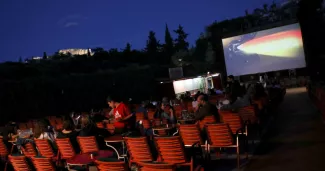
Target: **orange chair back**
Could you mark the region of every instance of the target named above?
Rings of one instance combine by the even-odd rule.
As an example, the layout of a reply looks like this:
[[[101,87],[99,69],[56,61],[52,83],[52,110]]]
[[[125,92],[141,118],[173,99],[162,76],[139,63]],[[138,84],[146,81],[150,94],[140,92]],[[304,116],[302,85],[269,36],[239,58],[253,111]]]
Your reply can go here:
[[[144,120],[145,118],[144,113],[142,112],[136,112],[136,120],[137,122],[141,120]]]
[[[50,143],[48,139],[35,139],[34,141],[38,150],[41,155],[42,156],[47,158],[51,158],[55,156],[55,154]]]
[[[200,129],[202,130],[204,128],[205,124],[212,123],[216,123],[216,120],[214,116],[212,115],[210,116],[205,116],[203,120],[199,121]]]
[[[216,147],[225,147],[230,146],[234,144],[232,133],[228,125],[224,123],[219,123],[221,124],[207,124],[205,125],[207,134],[208,136],[208,140],[210,145]]]
[[[31,170],[26,160],[26,156],[15,156],[9,155],[8,157],[10,162],[12,165],[15,171],[29,171]]]
[[[37,152],[33,144],[32,143],[28,143],[24,145],[21,149],[23,153],[26,157],[33,157],[37,155]]]
[[[238,110],[238,113],[241,117],[243,121],[249,121],[251,123],[256,123],[258,120],[256,113],[256,109],[255,106],[252,105],[250,106],[243,107]]]
[[[172,137],[155,137],[155,140],[158,152],[163,162],[174,164],[186,163],[186,157],[184,151],[184,147],[179,136],[174,136]]]
[[[127,164],[123,161],[113,161],[115,162],[107,161],[102,161],[96,160],[95,163],[97,167],[98,171],[124,171],[128,170],[128,168]]]
[[[153,158],[147,141],[147,137],[140,137],[134,138],[128,137],[124,137],[125,141],[126,139],[126,144],[128,151],[130,155],[131,162],[133,162],[137,163],[141,161],[153,161]]]
[[[76,154],[73,148],[69,138],[57,138],[56,140],[56,144],[60,153],[61,160],[62,159],[69,159],[75,156]]]
[[[235,135],[238,130],[244,127],[243,126],[243,125],[241,117],[240,118],[239,114],[229,113],[227,114],[221,114],[221,117],[224,123],[228,124],[233,134]]]
[[[149,109],[147,113],[149,121],[150,120],[154,120],[155,110]]]
[[[198,125],[196,124],[181,124],[180,126],[179,124],[179,129],[180,137],[181,137],[183,142],[185,146],[191,146],[196,143],[199,142],[202,146],[204,143],[201,137],[201,132]]]
[[[0,157],[5,158],[3,157],[7,157],[8,153],[9,155],[8,149],[4,142],[2,138],[0,138]]]
[[[36,169],[36,171],[54,171],[56,170],[51,160],[51,159],[44,157],[32,157],[32,161]]]
[[[95,136],[91,136],[85,137],[78,136],[77,139],[82,153],[87,153],[98,152],[99,150],[96,140]]]

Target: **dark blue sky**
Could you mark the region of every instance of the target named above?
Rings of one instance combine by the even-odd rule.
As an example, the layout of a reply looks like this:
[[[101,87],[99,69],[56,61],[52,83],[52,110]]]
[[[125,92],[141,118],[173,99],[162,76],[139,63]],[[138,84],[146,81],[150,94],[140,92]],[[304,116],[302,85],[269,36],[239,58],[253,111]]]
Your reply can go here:
[[[192,44],[205,27],[210,24],[215,20],[219,21],[243,15],[246,8],[250,11],[267,3],[271,4],[272,0],[166,0],[162,1],[146,0],[36,0],[0,0],[0,49],[1,53],[0,57],[0,61],[17,61],[20,55],[24,58],[34,56],[41,56],[45,50],[50,55],[59,49],[72,48],[102,47],[106,49],[111,48],[123,48],[127,42],[131,43],[133,48],[139,49],[144,47],[149,31],[152,30],[156,32],[157,38],[163,42],[165,25],[166,22],[171,30],[177,28],[178,24],[183,25],[185,30],[189,35],[188,41]]]

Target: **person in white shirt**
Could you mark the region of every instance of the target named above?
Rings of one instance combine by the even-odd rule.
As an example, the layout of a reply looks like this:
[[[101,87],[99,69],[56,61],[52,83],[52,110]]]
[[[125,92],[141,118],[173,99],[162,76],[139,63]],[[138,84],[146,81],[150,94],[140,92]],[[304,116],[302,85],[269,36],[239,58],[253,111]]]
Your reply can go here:
[[[55,130],[48,125],[43,124],[45,123],[40,122],[34,129],[34,138],[39,139],[47,139],[53,142],[54,142],[56,137],[56,133]]]

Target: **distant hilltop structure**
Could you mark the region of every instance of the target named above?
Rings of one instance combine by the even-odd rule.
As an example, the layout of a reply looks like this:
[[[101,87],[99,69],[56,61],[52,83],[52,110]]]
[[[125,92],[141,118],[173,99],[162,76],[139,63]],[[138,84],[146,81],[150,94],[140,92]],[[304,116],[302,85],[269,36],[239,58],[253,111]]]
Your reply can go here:
[[[59,50],[59,53],[65,54],[78,55],[88,55],[88,53],[92,56],[94,54],[91,49],[61,49],[63,50]]]

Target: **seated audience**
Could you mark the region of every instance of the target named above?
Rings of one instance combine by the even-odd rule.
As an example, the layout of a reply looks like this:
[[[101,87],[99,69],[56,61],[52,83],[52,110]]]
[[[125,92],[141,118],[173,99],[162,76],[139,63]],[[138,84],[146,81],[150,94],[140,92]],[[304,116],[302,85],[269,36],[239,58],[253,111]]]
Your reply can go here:
[[[219,123],[220,119],[219,115],[218,110],[215,105],[212,104],[208,102],[208,96],[204,94],[199,96],[198,96],[197,100],[199,108],[197,111],[195,115],[195,119],[198,120],[203,120],[205,116],[209,116],[214,115],[216,119],[217,123],[218,121]]]
[[[167,120],[169,124],[176,124],[176,119],[173,108],[167,103],[162,103],[161,106],[160,110],[161,114],[160,112],[161,119],[165,119]]]
[[[51,141],[52,142],[54,142],[56,137],[56,133],[52,128],[50,131],[49,127],[51,127],[44,121],[39,121],[39,122],[34,128],[34,138],[39,139],[47,139]]]
[[[254,90],[254,86],[253,85],[249,85],[245,94],[243,97],[238,97],[236,101],[231,104],[221,106],[220,109],[223,110],[235,110],[242,107],[249,106],[251,105],[251,94],[252,94]]]
[[[74,130],[74,127],[75,129],[73,122],[69,120],[65,120],[63,123],[63,130],[57,133],[57,138],[69,138],[72,145],[76,153],[79,153],[80,151],[80,149],[77,141],[77,137],[79,133]]]
[[[120,100],[116,97],[112,96],[107,98],[107,102],[110,107],[113,108],[113,115],[115,119],[114,125],[115,129],[114,133],[116,134],[120,134],[124,133],[128,131],[128,128],[134,128],[135,125],[134,120],[132,117],[133,116],[130,111],[128,107]]]
[[[79,133],[79,136],[94,136],[99,137],[97,136],[107,137],[111,135],[107,129],[98,128],[90,119],[88,115],[85,115],[81,117],[81,129]]]
[[[149,117],[147,115],[147,110],[148,102],[143,101],[141,105],[137,110],[137,112],[139,112],[143,113],[145,118]]]
[[[0,138],[1,138],[6,141],[12,138],[18,137],[17,136],[17,125],[15,123],[11,122],[9,122],[9,123],[4,126],[5,127],[0,127]]]
[[[91,121],[88,115],[83,115],[81,118],[81,129],[79,133],[79,136],[95,136],[99,147],[100,149],[104,149],[107,147],[104,141],[104,138],[109,136],[111,135],[109,131],[107,129],[99,128]]]

